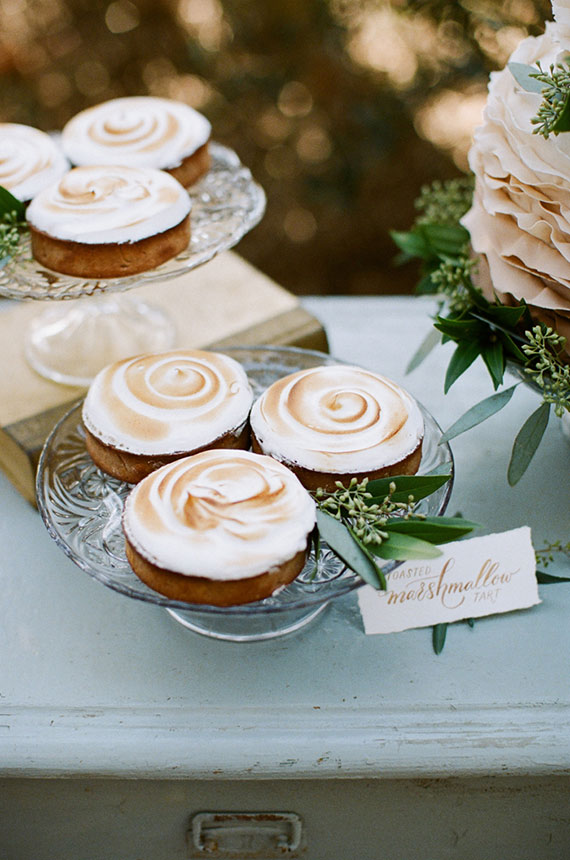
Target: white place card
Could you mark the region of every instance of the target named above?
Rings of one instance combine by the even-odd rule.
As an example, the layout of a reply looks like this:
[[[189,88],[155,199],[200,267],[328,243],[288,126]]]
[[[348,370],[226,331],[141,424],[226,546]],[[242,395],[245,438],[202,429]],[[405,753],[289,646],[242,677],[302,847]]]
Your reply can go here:
[[[388,591],[379,591],[367,585],[359,589],[357,596],[366,634],[388,633],[527,608],[540,603],[536,573],[536,559],[531,540],[530,528],[526,526],[505,532],[453,542],[442,546],[442,555],[428,561],[407,561],[387,575]]]

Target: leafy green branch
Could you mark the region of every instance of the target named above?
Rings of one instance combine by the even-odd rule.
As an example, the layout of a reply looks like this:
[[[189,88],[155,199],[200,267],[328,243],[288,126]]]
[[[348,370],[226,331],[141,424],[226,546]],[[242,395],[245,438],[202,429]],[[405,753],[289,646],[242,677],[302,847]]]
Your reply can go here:
[[[400,476],[370,481],[366,478],[360,483],[354,477],[347,487],[338,481],[336,490],[331,493],[320,488],[313,494],[317,505],[317,552],[323,539],[331,550],[366,583],[377,589],[387,590],[386,577],[379,559],[388,560],[429,559],[441,555],[439,545],[460,539],[474,530],[478,524],[470,522],[459,515],[455,517],[429,517],[416,511],[417,503],[444,485],[450,478],[450,474],[438,475],[433,474],[424,476]],[[447,629],[447,623],[433,626],[432,642],[435,652],[439,654],[444,646]]]
[[[431,331],[408,364],[408,372],[417,367],[438,343],[452,342],[456,345],[445,374],[444,389],[446,393],[478,358],[482,359],[489,373],[495,392],[502,385],[508,362],[517,368],[542,391],[543,403],[525,422],[514,440],[507,476],[511,485],[516,484],[527,469],[547,427],[552,404],[557,417],[570,410],[570,370],[563,357],[564,339],[544,325],[535,324],[524,301],[514,307],[488,301],[474,282],[478,259],[472,255],[468,232],[458,221],[472,204],[473,176],[425,186],[415,204],[420,214],[408,232],[393,231],[391,235],[400,252],[397,261],[418,260],[420,265],[420,277],[416,290],[418,294],[434,294],[439,300],[439,308],[434,320],[434,328],[442,336],[436,339]],[[517,386],[490,396],[472,407],[446,431],[441,441],[445,442],[481,423],[508,404]]]
[[[428,517],[416,511],[417,503],[444,485],[450,479],[449,475],[400,476],[370,481],[366,478],[360,483],[354,477],[347,487],[339,481],[334,492],[319,489],[313,494],[317,505],[317,527],[319,536],[342,561],[368,584],[378,589],[386,589],[387,583],[380,561],[435,558],[441,554],[438,545],[459,539],[473,530],[477,525],[459,517]]]
[[[432,475],[422,476],[399,476],[372,481],[365,479],[360,483],[354,477],[347,487],[340,482],[332,493],[319,488],[313,495],[317,504],[317,518],[318,546],[324,540],[333,552],[366,583],[377,589],[387,590],[386,577],[379,560],[398,560],[434,558],[441,554],[438,545],[461,539],[477,528],[477,524],[466,520],[459,514],[454,517],[428,517],[416,512],[417,503],[437,490],[449,480],[450,475]],[[554,540],[535,552],[537,563],[546,567],[562,554],[570,560],[570,541]],[[435,653],[440,655],[445,645],[449,624],[445,622],[432,626],[432,646]],[[537,570],[537,581],[541,584],[570,582],[570,577],[550,574]],[[465,621],[472,628],[476,625],[472,618]]]

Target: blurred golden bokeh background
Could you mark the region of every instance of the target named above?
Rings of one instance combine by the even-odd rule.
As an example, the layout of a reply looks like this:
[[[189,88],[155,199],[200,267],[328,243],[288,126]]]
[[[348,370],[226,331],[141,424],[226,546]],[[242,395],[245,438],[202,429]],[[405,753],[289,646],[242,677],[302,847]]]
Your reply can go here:
[[[204,113],[212,122],[215,139],[233,148],[266,190],[268,211],[260,225],[240,243],[238,252],[295,294],[406,293],[414,289],[414,267],[397,268],[391,263],[396,253],[388,230],[408,228],[414,216],[413,203],[423,183],[465,172],[472,131],[481,118],[489,72],[502,66],[522,37],[541,32],[552,13],[549,0],[328,0],[48,0],[0,0],[0,121],[27,123],[49,131],[60,128],[74,113],[92,104],[123,95],[157,95],[182,100]]]

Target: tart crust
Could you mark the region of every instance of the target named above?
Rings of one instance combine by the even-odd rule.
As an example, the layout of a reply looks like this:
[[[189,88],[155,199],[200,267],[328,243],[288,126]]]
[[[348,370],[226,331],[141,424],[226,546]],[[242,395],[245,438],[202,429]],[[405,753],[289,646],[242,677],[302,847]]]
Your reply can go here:
[[[276,589],[293,581],[303,568],[306,560],[307,551],[303,550],[297,553],[290,559],[256,576],[235,580],[213,580],[197,576],[188,576],[163,569],[150,562],[139,553],[127,539],[125,539],[127,558],[135,574],[152,589],[172,599],[190,603],[223,606],[241,605],[263,599],[274,593]]]
[[[131,483],[137,483],[145,477],[162,466],[187,456],[207,450],[220,448],[239,449],[247,449],[249,445],[250,434],[249,421],[237,432],[228,432],[205,446],[188,451],[169,454],[151,455],[130,452],[119,449],[103,442],[85,428],[85,438],[87,450],[96,465],[103,471],[118,479]]]
[[[54,271],[78,277],[93,278],[103,278],[124,277],[153,269],[180,253],[188,246],[190,239],[190,214],[179,223],[166,231],[134,242],[91,244],[59,239],[37,229],[30,225],[32,255],[39,263]]]
[[[196,182],[207,173],[211,165],[211,156],[209,148],[209,142],[206,142],[192,154],[183,159],[182,163],[175,167],[166,169],[165,172],[169,173],[185,187],[189,187]]]
[[[291,470],[298,478],[305,488],[311,491],[315,491],[319,488],[333,492],[336,488],[336,483],[340,481],[346,487],[354,476],[359,483],[366,477],[372,480],[399,475],[415,475],[420,466],[422,451],[422,440],[417,447],[407,456],[403,459],[375,470],[352,473],[330,473],[314,470],[274,457]],[[256,453],[274,456],[263,450],[252,431],[252,450]]]

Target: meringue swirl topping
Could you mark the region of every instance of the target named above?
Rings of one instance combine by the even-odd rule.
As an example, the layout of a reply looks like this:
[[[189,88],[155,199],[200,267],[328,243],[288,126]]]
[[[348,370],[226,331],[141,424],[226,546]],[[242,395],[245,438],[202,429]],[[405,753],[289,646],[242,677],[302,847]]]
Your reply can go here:
[[[140,554],[152,563],[167,570],[213,579],[235,580],[255,576],[291,558],[306,547],[308,535],[315,525],[315,503],[292,472],[271,458],[249,452],[222,449],[207,451],[184,458],[157,470],[141,481],[130,494],[125,504],[123,526],[127,539]]]
[[[387,378],[355,366],[332,365],[306,369],[282,378],[269,387],[254,404],[251,415],[252,429],[264,452],[285,461],[313,470],[343,473],[378,469],[399,461],[415,450],[423,436],[423,419],[418,405],[406,391]]]
[[[191,211],[191,201],[185,189],[169,174],[150,168],[89,166],[75,168],[69,171],[57,182],[48,186],[34,198],[27,211],[27,218],[31,226],[59,239],[90,244],[134,242],[163,232],[179,224]]]
[[[29,201],[44,188],[58,179],[70,168],[68,162],[52,137],[46,133],[30,126],[14,123],[0,123],[0,185],[9,190],[15,197],[24,202]]]
[[[86,109],[74,116],[65,126],[62,133],[62,147],[74,165],[99,164],[127,164],[132,166],[170,169],[179,166],[183,159],[191,155],[209,140],[212,126],[204,116],[184,103],[162,98],[147,96],[137,96],[114,99]]]
[[[247,420],[253,397],[247,375],[239,362],[221,353],[182,349],[159,353],[154,353],[122,360],[103,368],[92,382],[83,405],[83,420],[87,428],[104,443],[125,451],[150,455],[193,451],[210,443],[229,432],[239,432]]]

